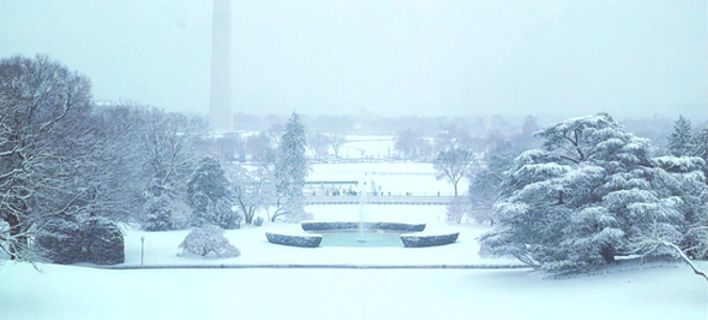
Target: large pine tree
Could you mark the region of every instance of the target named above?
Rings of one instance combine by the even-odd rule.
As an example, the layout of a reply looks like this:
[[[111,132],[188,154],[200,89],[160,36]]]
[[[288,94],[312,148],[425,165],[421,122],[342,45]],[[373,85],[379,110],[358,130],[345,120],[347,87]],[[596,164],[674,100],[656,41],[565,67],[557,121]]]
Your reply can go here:
[[[613,262],[616,256],[648,251],[642,245],[648,239],[658,238],[675,243],[681,239],[685,211],[680,197],[673,190],[676,184],[651,156],[649,142],[624,131],[606,113],[593,116],[574,118],[551,125],[536,135],[544,140],[542,149],[527,151],[515,159],[502,187],[501,198],[495,207],[495,231],[482,237],[483,243],[492,253],[515,256],[526,263],[554,270],[575,270],[589,266]]]
[[[300,221],[309,218],[304,210],[304,200],[303,189],[308,170],[305,154],[306,139],[304,126],[301,123],[298,113],[292,113],[284,131],[278,151],[275,169],[275,176],[277,180],[276,189],[278,196],[277,210],[271,219],[273,220],[282,215],[287,221],[294,222]]]
[[[668,139],[667,147],[671,155],[676,156],[688,156],[692,154],[694,148],[693,145],[693,134],[690,121],[682,116],[679,116],[679,118],[674,124],[673,130]]]
[[[232,199],[228,181],[226,177],[223,169],[218,161],[210,157],[206,157],[199,162],[198,168],[197,168],[188,184],[187,196],[188,196],[187,202],[193,208],[192,221],[192,226],[201,226],[205,224],[212,224],[227,229],[238,227],[238,218],[232,210]]]

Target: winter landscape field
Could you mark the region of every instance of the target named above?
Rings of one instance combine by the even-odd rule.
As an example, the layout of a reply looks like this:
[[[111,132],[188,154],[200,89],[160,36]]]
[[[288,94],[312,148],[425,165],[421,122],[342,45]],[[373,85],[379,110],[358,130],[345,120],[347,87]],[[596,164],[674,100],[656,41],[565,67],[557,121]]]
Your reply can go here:
[[[444,317],[452,319],[486,318],[491,319],[706,319],[706,285],[695,279],[681,265],[634,269],[592,276],[559,280],[544,280],[542,275],[526,270],[360,270],[338,269],[264,269],[144,270],[118,271],[55,265],[42,266],[42,274],[25,265],[5,264],[3,270],[2,303],[3,317],[7,319],[189,319],[199,318],[220,319],[236,314],[243,319],[423,319]]]
[[[351,319],[708,320],[708,2],[704,0],[546,0],[299,0],[66,0],[6,1],[0,1],[0,320],[257,319]]]
[[[454,245],[425,248],[382,247],[378,248],[341,247],[301,248],[274,245],[265,240],[264,231],[301,232],[299,225],[276,223],[225,231],[225,237],[242,251],[236,258],[208,259],[180,257],[178,247],[189,231],[146,232],[125,224],[125,262],[113,267],[167,267],[163,269],[102,269],[90,265],[70,266],[5,262],[0,270],[4,281],[0,289],[0,309],[5,319],[174,319],[219,318],[234,312],[244,319],[423,319],[437,317],[441,309],[449,319],[469,319],[471,313],[480,318],[503,319],[704,319],[708,314],[708,288],[686,265],[674,262],[634,262],[604,270],[596,274],[550,279],[542,272],[531,269],[511,257],[480,257],[479,236],[490,230],[490,226],[471,222],[456,226],[445,222],[446,206],[364,205],[363,210],[367,220],[427,223],[430,232],[459,231],[461,236]],[[306,207],[316,221],[350,221],[359,219],[362,209],[360,205],[320,205]],[[425,164],[393,163],[335,165],[343,168],[341,179],[351,179],[353,174],[377,169],[388,172],[427,172],[431,167]],[[439,182],[430,174],[412,176],[418,183],[402,189],[417,194],[431,192]],[[338,179],[331,166],[315,166],[317,178]],[[698,267],[708,269],[708,262],[699,262]],[[144,241],[143,259],[141,262],[141,237]],[[195,269],[174,269],[169,266],[190,267]],[[452,269],[424,268],[446,266]],[[200,265],[218,268],[199,269]]]

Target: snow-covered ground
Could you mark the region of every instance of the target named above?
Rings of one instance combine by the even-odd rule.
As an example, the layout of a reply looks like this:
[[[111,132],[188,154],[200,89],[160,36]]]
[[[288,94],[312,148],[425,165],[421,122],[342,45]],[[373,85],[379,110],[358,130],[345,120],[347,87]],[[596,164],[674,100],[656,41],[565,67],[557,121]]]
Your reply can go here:
[[[372,222],[390,222],[427,223],[426,232],[461,232],[458,241],[452,245],[426,248],[403,248],[389,247],[367,248],[323,247],[311,249],[290,247],[272,244],[266,241],[265,231],[288,233],[303,232],[299,224],[267,224],[261,227],[247,226],[241,229],[225,231],[225,235],[241,252],[241,257],[215,260],[194,259],[178,257],[178,246],[190,231],[148,232],[126,228],[126,265],[140,265],[140,256],[141,236],[145,239],[144,264],[152,265],[179,264],[183,265],[208,264],[393,264],[397,265],[414,264],[455,264],[500,265],[519,264],[514,259],[494,259],[480,257],[478,237],[490,227],[475,224],[451,225],[444,222],[445,206],[410,206],[370,205],[364,207],[364,220]],[[358,221],[361,207],[354,205],[332,205],[330,206],[308,206],[307,211],[312,212],[316,221]]]
[[[542,274],[525,269],[497,270],[391,269],[195,269],[105,270],[79,266],[39,265],[40,273],[29,265],[6,262],[0,266],[0,319],[375,319],[708,319],[708,286],[684,265],[639,266],[633,269],[561,280],[545,280]],[[348,248],[344,247],[296,248],[271,244],[265,238],[265,231],[301,232],[299,225],[273,224],[226,231],[225,236],[243,253],[237,258],[214,260],[177,257],[178,246],[189,231],[145,232],[126,227],[126,266],[140,265],[141,237],[145,238],[145,265],[263,264],[333,264],[412,265],[453,264],[498,265],[519,264],[513,258],[480,258],[477,238],[490,227],[475,224],[453,225],[445,224],[445,206],[365,205],[363,216],[366,221],[427,223],[427,232],[460,231],[458,242],[451,245],[427,248]],[[444,181],[435,181],[431,164],[409,163],[381,164],[370,163],[318,165],[312,173],[316,179],[359,179],[364,173],[385,188],[429,194],[443,187],[451,189]],[[360,216],[360,206],[307,206],[318,221],[357,221]],[[708,268],[708,262],[699,262],[699,267]]]
[[[366,248],[344,247],[299,248],[272,244],[266,241],[265,232],[302,233],[300,225],[272,225],[258,228],[249,227],[238,230],[225,231],[225,235],[231,243],[240,249],[241,257],[214,260],[177,257],[178,247],[189,231],[161,232],[146,232],[130,230],[126,233],[126,261],[124,265],[140,265],[140,237],[145,236],[145,249],[144,264],[149,265],[189,265],[220,264],[358,264],[381,265],[413,265],[446,264],[503,265],[519,265],[518,261],[511,259],[499,259],[483,258],[478,255],[479,247],[476,237],[487,229],[483,227],[471,226],[451,227],[442,225],[429,225],[426,229],[439,232],[460,231],[460,237],[456,243],[444,246],[423,248],[381,247]]]
[[[376,159],[389,158],[396,153],[395,144],[395,137],[391,136],[352,135],[348,135],[346,138],[347,142],[341,145],[339,153],[341,157],[347,159],[376,158]]]
[[[6,262],[0,266],[0,319],[235,319],[600,319],[708,319],[708,286],[684,265],[639,266],[633,269],[561,280],[544,280],[542,274],[525,269],[499,270],[391,269],[197,269],[105,270],[79,266],[39,265],[40,273],[30,265]],[[264,234],[266,230],[287,232],[299,230],[299,225],[270,224],[228,231],[226,235],[243,253],[238,259],[206,260],[177,257],[178,246],[188,231],[148,233],[130,229],[126,233],[126,265],[140,264],[140,236],[145,236],[145,261],[146,265],[257,264],[389,264],[393,265],[432,264],[517,264],[513,259],[486,259],[478,255],[479,246],[476,238],[489,227],[476,225],[449,226],[442,221],[445,209],[441,206],[382,206],[364,206],[366,221],[426,222],[430,230],[461,231],[459,241],[452,245],[428,248],[358,248],[324,247],[310,249],[286,247],[267,243]],[[317,220],[356,220],[359,215],[359,206],[308,206]],[[699,262],[699,267],[708,268],[708,262]]]
[[[49,265],[40,265],[42,272],[37,272],[30,265],[9,263],[0,266],[0,318],[10,320],[67,319],[75,320],[88,319],[317,319],[552,319],[658,319],[704,320],[708,318],[708,303],[706,283],[690,273],[686,265],[637,270],[560,280],[544,280],[540,274],[524,270],[363,270],[295,269],[125,270],[102,270],[80,267]]]
[[[390,162],[382,163],[378,162],[344,163],[313,164],[307,178],[308,181],[365,181],[369,187],[374,186],[385,194],[401,195],[409,192],[414,195],[438,195],[449,195],[453,194],[453,188],[446,178],[437,181],[432,163],[410,162],[400,161],[402,162]],[[461,194],[466,193],[468,182],[463,178],[459,183],[459,190]]]

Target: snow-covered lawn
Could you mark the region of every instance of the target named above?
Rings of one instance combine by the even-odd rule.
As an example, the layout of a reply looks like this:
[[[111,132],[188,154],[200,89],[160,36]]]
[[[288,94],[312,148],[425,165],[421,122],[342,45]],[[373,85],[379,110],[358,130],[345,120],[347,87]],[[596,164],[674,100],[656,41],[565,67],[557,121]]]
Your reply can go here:
[[[687,266],[676,264],[560,280],[544,280],[542,274],[524,269],[509,270],[309,269],[197,269],[105,270],[79,266],[38,265],[42,272],[38,272],[29,265],[6,262],[0,266],[0,319],[292,319],[683,319],[706,319],[708,315],[708,293],[706,283],[691,273]],[[276,224],[227,231],[226,236],[243,252],[239,258],[216,260],[177,258],[177,247],[188,231],[146,233],[132,229],[126,232],[126,265],[137,265],[140,260],[140,237],[145,235],[146,265],[255,264],[500,264],[518,263],[510,259],[487,259],[479,257],[476,237],[487,230],[486,226],[473,225],[451,226],[440,221],[445,207],[411,206],[366,206],[366,221],[428,222],[430,231],[461,231],[459,241],[452,245],[428,248],[358,248],[324,247],[309,249],[272,245],[265,240],[264,231],[299,231],[299,225]],[[309,208],[318,220],[356,220],[359,206],[314,206]],[[708,263],[698,264],[705,269]]]
[[[543,280],[540,274],[523,270],[393,270],[263,269],[167,270],[100,270],[74,266],[40,265],[41,274],[28,265],[9,263],[0,266],[0,319],[16,320],[61,319],[293,319],[603,319],[660,319],[703,320],[708,317],[707,283],[692,275],[684,265],[638,270],[561,280]]]
[[[178,246],[190,231],[154,232],[146,232],[130,229],[126,231],[126,261],[124,265],[140,265],[140,238],[145,237],[145,251],[144,264],[149,265],[179,264],[184,265],[207,264],[377,264],[381,265],[392,264],[396,265],[417,264],[467,264],[500,265],[519,264],[517,260],[484,258],[478,255],[479,249],[478,236],[488,230],[487,226],[471,225],[449,225],[438,222],[430,222],[426,228],[426,232],[453,232],[460,231],[460,235],[456,243],[444,246],[424,248],[406,248],[390,247],[358,248],[336,247],[300,248],[277,245],[267,242],[265,232],[299,233],[303,232],[299,224],[292,225],[284,224],[268,224],[262,227],[246,227],[236,230],[226,230],[225,235],[231,243],[240,249],[241,257],[215,260],[178,257]],[[355,213],[355,206],[339,206],[344,208],[336,214],[318,214],[314,216],[325,216],[329,219],[322,218],[317,220],[348,221],[356,221],[356,218],[347,218]],[[406,219],[402,222],[425,221],[425,213],[415,211],[434,210],[431,206],[419,207],[410,206],[397,214],[409,214],[420,219]],[[378,214],[368,221],[401,222],[402,220],[393,218],[396,214]],[[376,206],[382,209],[402,208],[394,206]],[[321,210],[326,210],[326,206],[322,206]],[[433,213],[429,217],[436,217]]]
[[[383,163],[379,162],[363,163],[338,163],[316,164],[311,165],[311,170],[307,177],[307,181],[364,181],[370,189],[372,182],[378,191],[379,186],[384,194],[400,195],[409,192],[415,195],[437,195],[438,191],[442,195],[450,195],[454,192],[452,185],[448,183],[446,179],[439,180],[435,179],[435,170],[432,163],[411,162],[401,161],[392,161]],[[467,181],[463,178],[459,184],[461,193],[466,193]]]
[[[479,245],[475,238],[483,229],[472,227],[464,227],[451,229],[434,228],[441,231],[460,230],[460,236],[457,243],[445,246],[425,248],[380,247],[368,248],[330,247],[308,248],[300,248],[277,245],[267,242],[264,231],[289,233],[301,231],[296,226],[277,226],[265,228],[248,228],[226,231],[225,235],[241,252],[241,257],[216,260],[177,257],[178,246],[189,231],[143,233],[139,231],[128,231],[126,239],[126,265],[140,265],[140,236],[145,235],[145,264],[150,265],[177,264],[187,265],[202,264],[394,264],[398,265],[415,264],[519,264],[515,259],[491,259],[478,257]]]
[[[346,138],[347,142],[340,147],[340,157],[347,159],[376,158],[388,158],[396,153],[394,136],[379,136],[357,135],[348,135]]]
[[[85,267],[40,264],[38,273],[31,265],[6,262],[0,266],[0,319],[72,319],[426,319],[708,319],[708,288],[703,280],[695,276],[683,264],[642,266],[620,272],[558,280],[544,280],[542,274],[525,269],[503,270],[397,269],[191,269],[111,270]],[[145,261],[146,265],[261,264],[370,264],[377,265],[484,264],[517,264],[513,259],[490,259],[480,257],[477,237],[489,228],[481,225],[448,225],[443,222],[444,206],[384,206],[365,206],[365,220],[372,221],[427,222],[429,231],[460,231],[459,241],[452,245],[427,248],[359,248],[325,247],[310,249],[281,246],[267,243],[264,231],[301,232],[299,225],[272,224],[227,231],[225,236],[243,252],[239,258],[212,260],[177,257],[178,245],[189,231],[146,232],[130,229],[126,231],[126,265],[140,264],[140,237],[145,236]],[[318,220],[356,220],[359,215],[359,206],[313,206],[308,208]],[[708,263],[700,262],[699,267],[708,268]]]

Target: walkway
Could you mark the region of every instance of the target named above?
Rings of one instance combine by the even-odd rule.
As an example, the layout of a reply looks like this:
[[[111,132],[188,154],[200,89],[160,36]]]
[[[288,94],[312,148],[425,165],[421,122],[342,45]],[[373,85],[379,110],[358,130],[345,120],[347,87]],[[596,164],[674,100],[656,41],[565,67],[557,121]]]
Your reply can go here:
[[[381,196],[369,196],[364,199],[364,203],[370,205],[447,205],[455,198],[452,196],[417,196],[413,195],[409,196],[389,196],[383,195]],[[359,196],[306,196],[306,205],[354,205],[359,204],[361,200]]]

